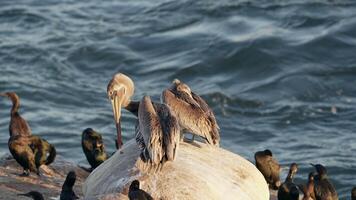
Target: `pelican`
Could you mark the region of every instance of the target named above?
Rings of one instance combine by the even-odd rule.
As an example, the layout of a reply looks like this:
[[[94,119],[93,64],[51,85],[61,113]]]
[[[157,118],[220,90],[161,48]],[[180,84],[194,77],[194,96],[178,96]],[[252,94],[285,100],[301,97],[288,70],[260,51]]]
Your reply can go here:
[[[136,140],[140,147],[144,158],[146,160],[150,159],[153,164],[163,163],[168,160],[168,161],[172,161],[175,159],[178,146],[180,138],[180,130],[178,122],[176,118],[171,112],[168,106],[164,104],[158,103],[152,103],[150,96],[144,96],[141,101],[138,112],[138,125],[136,128]]]
[[[134,83],[129,77],[121,73],[119,73],[114,75],[113,79],[109,82],[107,92],[112,104],[114,115],[117,131],[117,144],[120,149],[122,145],[121,128],[120,123],[121,111],[121,107],[123,107],[138,117],[138,122],[135,130],[136,132],[136,140],[142,152],[141,156],[145,161],[149,160],[154,164],[162,163],[167,160],[171,161],[175,159],[179,141],[179,126],[178,121],[167,105],[151,101],[150,97],[146,96],[139,102],[130,100],[134,92]]]
[[[214,116],[213,112],[202,98],[193,92],[191,90],[188,85],[183,83],[177,79],[175,79],[171,87],[163,91],[161,98],[164,103],[167,104],[178,119],[181,128],[193,134],[193,141],[194,139],[194,135],[200,136],[206,140],[208,144],[219,146],[220,137],[219,132],[219,127]]]
[[[111,102],[117,131],[117,139],[116,143],[117,149],[121,149],[121,148],[123,144],[121,130],[121,124],[120,120],[121,116],[121,107],[125,108],[129,110],[130,110],[133,105],[137,106],[136,107],[131,109],[135,112],[137,116],[138,107],[138,103],[136,102],[131,103],[131,102],[130,98],[133,96],[134,92],[134,84],[132,80],[127,76],[121,73],[118,73],[114,75],[114,76],[110,81],[107,87],[107,95]]]
[[[35,172],[40,175],[39,169],[41,165],[47,165],[51,164],[54,160],[56,156],[56,150],[54,146],[38,136],[32,135],[31,130],[26,120],[22,118],[18,112],[19,106],[19,98],[17,94],[13,92],[8,92],[6,93],[0,93],[0,96],[5,96],[11,99],[13,105],[11,111],[10,117],[11,117],[9,128],[10,137],[8,141],[8,145],[10,152],[14,158],[23,168],[23,176],[28,176],[31,172]]]
[[[303,189],[303,191],[302,191],[304,195],[302,200],[315,200],[316,198],[315,199],[314,188],[314,178],[315,174],[314,172],[310,172],[308,176],[308,181],[306,185],[303,185],[299,187]]]

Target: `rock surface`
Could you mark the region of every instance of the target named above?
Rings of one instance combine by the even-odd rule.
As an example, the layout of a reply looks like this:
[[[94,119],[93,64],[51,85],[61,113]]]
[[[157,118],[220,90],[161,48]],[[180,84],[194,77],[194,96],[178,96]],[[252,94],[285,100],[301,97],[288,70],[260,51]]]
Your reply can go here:
[[[83,185],[83,193],[86,199],[90,200],[95,199],[127,199],[128,188],[132,180],[137,179],[141,181],[141,188],[151,194],[155,199],[168,200],[186,200],[190,199],[195,200],[217,200],[221,199],[248,200],[269,200],[269,190],[264,178],[254,165],[245,159],[221,148],[215,148],[199,142],[191,143],[182,142],[179,148],[177,157],[175,161],[166,163],[161,169],[146,168],[147,165],[140,160],[138,147],[133,139],[124,145],[123,149],[116,153],[91,173]]]
[[[22,177],[18,175],[23,172],[21,167],[15,160],[8,156],[0,159],[0,199],[12,200],[27,199],[25,200],[31,199],[27,197],[17,196],[17,194],[24,193],[34,190],[41,192],[44,196],[45,199],[49,199],[58,198],[60,194],[62,185],[65,179],[68,172],[72,170],[76,172],[77,176],[77,180],[75,184],[75,191],[78,196],[82,198],[82,185],[85,179],[88,175],[88,172],[85,171],[72,163],[64,161],[63,159],[58,156],[57,157],[54,163],[49,166],[42,166],[41,169],[42,176],[38,177],[37,175],[32,173],[29,177]]]

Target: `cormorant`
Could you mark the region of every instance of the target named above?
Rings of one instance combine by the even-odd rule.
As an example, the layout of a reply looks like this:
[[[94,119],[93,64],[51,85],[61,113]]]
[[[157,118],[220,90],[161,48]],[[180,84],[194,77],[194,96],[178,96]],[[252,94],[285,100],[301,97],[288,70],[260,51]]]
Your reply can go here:
[[[263,151],[259,151],[255,153],[255,160],[256,166],[263,175],[265,178],[271,189],[277,190],[280,186],[281,185],[280,176],[279,176],[281,168],[277,160],[273,158],[272,152],[268,149],[267,149]]]
[[[338,196],[336,191],[334,187],[330,181],[329,180],[327,175],[327,171],[325,167],[324,166],[320,164],[315,164],[317,165],[310,164],[316,169],[317,175],[314,176],[314,191],[316,199],[317,200],[338,200]]]
[[[278,192],[278,200],[287,200],[298,199],[299,197],[299,191],[296,184],[294,182],[294,177],[297,172],[298,168],[297,164],[296,163],[292,163],[290,166],[289,172],[286,178],[284,183],[279,187]]]
[[[82,145],[83,151],[87,159],[93,170],[107,159],[107,155],[105,151],[105,148],[101,134],[95,131],[91,128],[88,128],[83,131],[82,136]]]
[[[10,116],[11,118],[9,128],[10,137],[8,141],[8,145],[10,152],[14,158],[24,169],[23,175],[28,176],[30,173],[30,171],[35,172],[40,175],[39,169],[42,164],[48,165],[51,164],[54,160],[56,156],[56,151],[54,146],[38,136],[32,135],[31,130],[26,120],[21,117],[18,112],[19,106],[19,97],[13,92],[8,92],[6,93],[1,93],[0,96],[6,96],[11,99],[13,105],[11,111]]]
[[[153,200],[153,198],[148,193],[143,190],[140,189],[140,182],[138,180],[134,180],[131,184],[129,188],[129,194],[128,192],[129,200]]]
[[[60,196],[60,200],[73,200],[78,199],[80,198],[76,196],[73,190],[74,185],[76,180],[76,175],[74,171],[70,171],[67,175],[67,176],[64,183],[63,182],[62,190]]]
[[[30,197],[34,200],[44,200],[44,198],[42,194],[36,191],[30,191],[30,192],[23,194],[18,194],[18,196],[23,196]]]

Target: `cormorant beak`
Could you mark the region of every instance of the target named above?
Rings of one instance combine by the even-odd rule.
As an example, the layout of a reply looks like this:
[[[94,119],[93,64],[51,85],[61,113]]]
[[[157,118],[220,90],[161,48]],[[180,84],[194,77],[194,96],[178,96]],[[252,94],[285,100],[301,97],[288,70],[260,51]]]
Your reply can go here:
[[[315,164],[310,163],[311,166],[315,167]]]

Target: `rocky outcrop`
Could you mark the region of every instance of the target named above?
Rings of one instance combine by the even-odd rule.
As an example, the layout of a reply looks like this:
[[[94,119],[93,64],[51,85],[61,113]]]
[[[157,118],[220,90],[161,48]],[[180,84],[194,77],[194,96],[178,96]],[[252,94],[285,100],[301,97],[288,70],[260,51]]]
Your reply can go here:
[[[264,178],[254,165],[242,157],[221,148],[215,148],[199,142],[190,143],[184,142],[181,143],[178,151],[178,156],[174,162],[168,162],[161,168],[147,167],[147,164],[143,163],[139,157],[139,151],[135,141],[131,140],[124,145],[124,147],[92,172],[83,185],[83,192],[85,199],[127,199],[128,188],[131,182],[135,179],[141,180],[141,188],[151,194],[155,199],[170,200],[202,200],[217,200],[221,199],[228,200],[269,200],[269,190]]]

